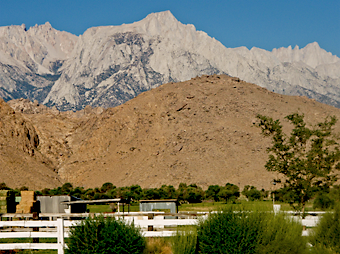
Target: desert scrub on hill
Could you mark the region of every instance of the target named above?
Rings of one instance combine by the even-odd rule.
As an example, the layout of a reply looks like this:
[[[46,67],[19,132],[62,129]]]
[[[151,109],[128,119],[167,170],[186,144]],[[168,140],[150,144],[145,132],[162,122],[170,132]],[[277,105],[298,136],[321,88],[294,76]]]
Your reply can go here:
[[[109,254],[113,253],[128,254],[142,254],[145,248],[145,240],[142,236],[140,231],[132,224],[127,224],[121,220],[117,220],[112,217],[105,218],[102,216],[92,218],[88,218],[82,221],[79,226],[71,227],[68,248],[66,251],[67,254]]]
[[[220,253],[245,254],[260,253],[293,254],[306,253],[307,249],[306,241],[302,236],[302,227],[299,223],[295,222],[288,218],[283,214],[277,214],[261,211],[252,211],[228,209],[211,215],[204,221],[199,224],[197,231],[198,251],[203,254],[209,253],[213,254]]]

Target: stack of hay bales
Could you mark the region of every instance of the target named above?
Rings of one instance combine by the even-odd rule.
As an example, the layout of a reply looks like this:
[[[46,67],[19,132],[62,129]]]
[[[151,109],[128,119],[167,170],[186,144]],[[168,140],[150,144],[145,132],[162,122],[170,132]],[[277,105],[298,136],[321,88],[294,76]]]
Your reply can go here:
[[[20,203],[16,206],[16,213],[30,213],[34,212],[35,205],[36,201],[35,199],[35,195],[34,191],[21,191],[21,199]]]
[[[15,197],[14,192],[10,190],[0,190],[0,213],[15,213],[16,208]]]

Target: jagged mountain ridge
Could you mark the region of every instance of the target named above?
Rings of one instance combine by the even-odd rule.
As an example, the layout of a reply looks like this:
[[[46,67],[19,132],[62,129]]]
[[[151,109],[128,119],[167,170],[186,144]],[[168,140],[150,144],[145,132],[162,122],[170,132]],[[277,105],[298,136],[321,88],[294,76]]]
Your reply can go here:
[[[21,60],[26,64],[32,59],[34,68],[22,69],[8,61],[0,68],[0,95],[7,100],[14,98],[25,97],[62,110],[76,110],[84,108],[86,105],[108,107],[117,106],[133,98],[140,93],[165,83],[183,81],[204,74],[228,74],[256,84],[282,94],[295,95],[304,95],[340,108],[340,62],[339,58],[320,48],[317,43],[312,43],[301,49],[292,47],[275,49],[271,52],[254,47],[250,50],[244,47],[231,49],[224,46],[219,42],[202,31],[196,31],[195,26],[182,24],[170,13],[170,11],[149,14],[145,19],[138,22],[116,26],[94,27],[89,29],[82,35],[78,37],[73,37],[69,34],[55,30],[48,24],[31,28],[27,31],[22,27],[14,27],[19,34],[37,30],[50,31],[44,33],[46,38],[52,35],[60,41],[60,37],[54,35],[63,33],[64,46],[59,48],[64,50],[62,54],[49,53],[50,48],[57,52],[50,39],[44,40],[44,54],[54,56],[46,64],[30,53],[27,53],[27,60]],[[15,80],[17,88],[8,89],[8,83],[12,82],[15,75],[19,77]],[[12,27],[3,27],[0,31],[15,29]],[[2,31],[0,38],[9,40]],[[11,71],[11,75],[5,75]]]
[[[45,99],[55,81],[59,78],[60,74],[59,70],[63,63],[70,55],[77,40],[77,36],[71,34],[66,32],[57,31],[47,22],[46,24],[32,27],[27,31],[25,25],[17,26],[0,27],[0,96],[6,100],[21,98],[27,98],[31,100],[37,100],[41,102]]]

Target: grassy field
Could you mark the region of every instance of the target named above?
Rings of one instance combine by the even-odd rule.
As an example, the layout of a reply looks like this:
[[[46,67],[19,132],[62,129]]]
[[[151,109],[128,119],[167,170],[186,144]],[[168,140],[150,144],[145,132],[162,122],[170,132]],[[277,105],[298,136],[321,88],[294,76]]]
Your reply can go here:
[[[112,209],[110,207],[110,205],[87,205],[87,209],[89,209],[89,212],[92,213],[107,213],[112,212]],[[134,203],[130,205],[130,209],[127,205],[125,205],[125,211],[126,213],[129,208],[132,213],[133,212],[138,212],[139,210],[139,205],[138,203]],[[120,212],[123,212],[123,207],[124,206],[120,205]]]
[[[273,202],[271,201],[250,201],[242,200],[234,204],[222,202],[205,202],[194,204],[183,204],[179,206],[179,211],[197,211],[205,212],[222,210],[231,207],[233,207],[237,209],[238,207],[243,208],[247,210],[251,210],[255,208],[260,208],[264,210],[269,211],[273,210]],[[289,211],[293,210],[291,206],[287,203],[275,202],[276,206],[277,204],[281,205],[281,210],[284,211]],[[314,211],[312,203],[308,203],[306,206],[306,211]]]
[[[188,204],[183,204],[178,207],[179,211],[204,212],[216,211],[220,210],[225,209],[232,206],[236,208],[240,207],[251,210],[255,207],[261,207],[261,209],[269,211],[273,210],[273,201],[250,201],[242,200],[234,204],[228,204],[224,202],[207,202]],[[109,205],[88,205],[89,213],[107,213],[112,211]],[[286,211],[293,210],[288,203],[284,203],[276,202],[275,204],[281,204],[281,210]],[[139,203],[133,203],[130,207],[130,212],[139,212]],[[306,211],[310,211],[314,210],[311,203],[306,205]],[[125,205],[125,212],[128,212],[128,207]],[[123,208],[121,204],[120,209],[122,213]]]

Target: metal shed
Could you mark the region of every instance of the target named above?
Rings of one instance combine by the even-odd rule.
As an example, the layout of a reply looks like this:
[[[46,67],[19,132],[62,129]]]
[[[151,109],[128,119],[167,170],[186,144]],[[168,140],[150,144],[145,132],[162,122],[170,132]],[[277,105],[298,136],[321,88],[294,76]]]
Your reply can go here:
[[[177,199],[169,199],[165,200],[140,200],[140,211],[144,212],[153,211],[158,211],[156,210],[163,211],[170,211],[170,213],[177,213],[178,211],[178,203]]]
[[[80,203],[82,204],[76,203],[77,204],[68,205],[61,202],[64,202],[77,201],[82,200],[75,197],[67,195],[61,195],[57,196],[37,196],[37,200],[40,202],[40,213],[85,213],[87,208],[86,204]]]

